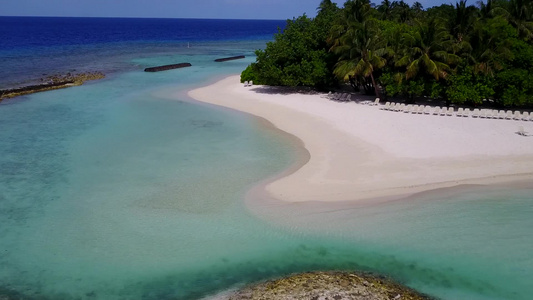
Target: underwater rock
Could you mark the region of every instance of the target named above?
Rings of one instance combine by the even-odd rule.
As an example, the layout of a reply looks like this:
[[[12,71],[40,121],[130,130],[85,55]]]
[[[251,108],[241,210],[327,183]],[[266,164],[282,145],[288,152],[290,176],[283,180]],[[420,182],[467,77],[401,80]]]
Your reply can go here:
[[[403,300],[426,300],[431,298],[412,289],[401,285],[389,279],[368,274],[341,272],[312,272],[293,275],[285,278],[269,281],[246,287],[240,290],[227,295],[227,299],[231,300],[254,299],[260,300],[265,299],[313,299],[317,300],[334,299],[344,299]]]
[[[85,81],[94,80],[105,78],[105,74],[101,72],[83,72],[85,73],[74,74],[68,73],[64,75],[55,75],[49,76],[45,78],[41,78],[41,84],[35,85],[30,85],[22,87],[10,89],[0,90],[0,100],[7,98],[11,98],[23,95],[31,94],[33,93],[51,90],[69,87],[72,86],[82,85]]]

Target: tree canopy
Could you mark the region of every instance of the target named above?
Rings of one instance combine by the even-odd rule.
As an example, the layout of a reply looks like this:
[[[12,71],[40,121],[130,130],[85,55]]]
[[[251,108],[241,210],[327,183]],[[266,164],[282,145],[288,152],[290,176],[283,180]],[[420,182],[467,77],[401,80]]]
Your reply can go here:
[[[413,101],[422,96],[458,104],[480,105],[487,104],[503,106],[533,106],[533,0],[485,0],[469,6],[465,0],[461,0],[454,5],[445,4],[425,9],[417,2],[410,6],[402,0],[398,1],[383,0],[380,4],[373,4],[368,0],[348,0],[341,9],[330,0],[322,0],[315,18],[303,16],[288,21],[285,30],[276,34],[274,41],[267,44],[266,49],[256,51],[257,59],[240,75],[243,81],[252,80],[260,84],[288,86],[305,86],[321,89],[331,89],[346,83],[369,94],[402,97]]]

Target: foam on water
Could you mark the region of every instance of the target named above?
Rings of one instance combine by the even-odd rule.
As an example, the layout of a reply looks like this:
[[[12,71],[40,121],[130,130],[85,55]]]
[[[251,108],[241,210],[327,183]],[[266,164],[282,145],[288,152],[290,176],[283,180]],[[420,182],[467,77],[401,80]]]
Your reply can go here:
[[[0,294],[20,294],[32,299],[192,299],[251,282],[300,271],[333,269],[373,271],[391,276],[425,292],[447,299],[527,299],[533,292],[533,256],[530,251],[533,247],[533,192],[527,189],[481,188],[425,194],[411,200],[368,206],[349,204],[329,205],[279,203],[250,212],[243,202],[247,190],[257,182],[284,169],[296,159],[294,146],[285,137],[256,119],[232,111],[195,103],[184,95],[187,89],[205,84],[217,77],[241,71],[252,59],[216,64],[214,58],[248,49],[244,43],[228,43],[226,47],[206,46],[196,53],[177,53],[138,57],[130,61],[138,70],[79,87],[36,94],[3,102],[0,106],[0,270]],[[143,67],[182,61],[192,62],[194,67],[152,74],[141,72]],[[178,101],[169,99],[169,95],[178,95]]]

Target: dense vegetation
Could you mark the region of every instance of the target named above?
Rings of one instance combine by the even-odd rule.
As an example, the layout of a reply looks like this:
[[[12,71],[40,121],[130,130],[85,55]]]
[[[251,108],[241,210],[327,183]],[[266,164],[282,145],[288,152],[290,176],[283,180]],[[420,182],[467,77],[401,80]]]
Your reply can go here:
[[[467,6],[464,0],[452,5],[446,4],[424,10],[421,4],[416,1],[411,7],[403,1],[384,0],[378,5],[371,4],[368,0],[348,0],[341,9],[329,0],[322,0],[315,19],[302,16],[288,21],[285,30],[277,34],[274,41],[267,44],[266,50],[257,50],[257,61],[249,66],[240,76],[242,81],[252,80],[259,84],[289,86],[306,86],[322,89],[330,89],[339,84],[350,83],[355,89],[380,96],[402,96],[413,102],[420,97],[444,100],[448,103],[476,105],[487,104],[502,106],[533,106],[533,0],[487,0],[475,6]]]

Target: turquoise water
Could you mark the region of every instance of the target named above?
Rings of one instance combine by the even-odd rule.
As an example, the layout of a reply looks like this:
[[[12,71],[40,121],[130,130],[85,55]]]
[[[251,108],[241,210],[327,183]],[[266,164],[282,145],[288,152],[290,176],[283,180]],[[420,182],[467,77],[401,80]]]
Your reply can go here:
[[[357,206],[352,204],[316,205],[273,204],[260,210],[245,205],[245,193],[256,183],[283,170],[296,159],[296,150],[287,138],[254,118],[232,111],[194,102],[185,95],[188,89],[207,84],[222,76],[239,73],[252,59],[215,64],[212,59],[234,52],[251,51],[250,42],[207,44],[193,52],[138,57],[127,62],[140,70],[114,75],[107,79],[77,87],[37,94],[2,102],[0,106],[0,260],[0,295],[21,295],[28,299],[196,299],[251,282],[299,271],[336,269],[372,271],[391,276],[411,286],[444,299],[528,299],[533,292],[533,233],[533,191],[528,189],[476,188],[421,195],[409,200],[370,206]],[[150,74],[140,71],[143,67],[176,62],[187,61],[194,65],[190,68]]]
[[[368,270],[389,275],[412,287],[443,299],[530,299],[533,292],[533,256],[531,252],[533,248],[533,190],[529,188],[514,188],[470,186],[457,189],[446,189],[420,194],[408,199],[372,205],[343,203],[331,204],[314,203],[304,206],[291,204],[271,203],[258,209],[256,204],[251,206],[256,213],[295,232],[320,234],[331,237],[326,251],[336,258],[357,265],[358,269]]]

